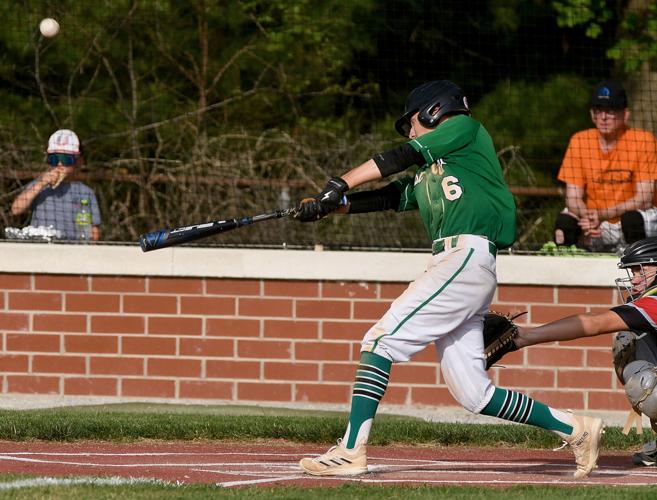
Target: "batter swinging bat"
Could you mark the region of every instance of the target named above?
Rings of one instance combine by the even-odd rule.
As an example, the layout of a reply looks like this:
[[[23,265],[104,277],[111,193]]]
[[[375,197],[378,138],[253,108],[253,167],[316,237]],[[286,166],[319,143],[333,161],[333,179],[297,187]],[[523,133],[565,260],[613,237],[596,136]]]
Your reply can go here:
[[[224,232],[265,220],[282,218],[293,214],[294,209],[285,209],[253,216],[237,218],[226,220],[213,221],[200,224],[156,231],[143,234],[139,237],[140,245],[143,252],[174,246],[193,241],[212,235]]]

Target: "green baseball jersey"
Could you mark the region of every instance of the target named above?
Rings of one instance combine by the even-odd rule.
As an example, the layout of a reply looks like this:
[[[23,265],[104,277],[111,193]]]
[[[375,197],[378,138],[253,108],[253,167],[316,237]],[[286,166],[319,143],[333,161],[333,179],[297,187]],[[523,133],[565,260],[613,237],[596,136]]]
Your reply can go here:
[[[505,182],[491,137],[481,123],[466,115],[457,115],[443,122],[434,130],[410,141],[410,145],[424,156],[426,163],[417,170],[415,177],[403,178],[396,182],[401,191],[401,199],[398,211],[418,209],[429,236],[433,240],[460,234],[480,235],[495,243],[499,250],[513,245],[516,235],[516,209],[514,199]]]

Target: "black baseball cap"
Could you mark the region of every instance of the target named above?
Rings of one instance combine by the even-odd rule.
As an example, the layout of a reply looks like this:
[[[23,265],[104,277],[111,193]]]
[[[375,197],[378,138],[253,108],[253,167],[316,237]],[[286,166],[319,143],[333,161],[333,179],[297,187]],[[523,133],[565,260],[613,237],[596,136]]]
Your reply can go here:
[[[624,109],[628,105],[626,92],[621,84],[614,80],[608,79],[599,83],[594,87],[590,102],[591,108]]]

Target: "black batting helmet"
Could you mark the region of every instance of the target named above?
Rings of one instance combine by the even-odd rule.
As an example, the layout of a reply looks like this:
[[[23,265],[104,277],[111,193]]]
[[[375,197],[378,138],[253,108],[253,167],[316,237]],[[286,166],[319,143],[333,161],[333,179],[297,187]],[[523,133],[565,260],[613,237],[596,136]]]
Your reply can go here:
[[[657,237],[650,237],[638,241],[626,247],[621,256],[618,265],[619,268],[627,270],[628,278],[618,278],[615,280],[618,289],[621,295],[626,302],[632,301],[642,296],[657,294],[657,273],[653,270],[649,271],[643,267],[644,265],[657,266]],[[633,273],[631,268],[637,267],[641,268]],[[634,273],[637,273],[637,277],[634,277]]]
[[[418,111],[418,119],[423,126],[430,128],[436,127],[441,118],[447,114],[470,114],[467,99],[459,87],[451,81],[445,80],[438,80],[425,83],[411,91],[406,102],[404,113],[395,123],[395,129],[403,136],[407,138],[411,128],[410,119]]]
[[[618,265],[618,267],[623,269],[642,264],[646,264],[657,265],[657,237],[649,237],[638,241],[626,247],[621,256]]]

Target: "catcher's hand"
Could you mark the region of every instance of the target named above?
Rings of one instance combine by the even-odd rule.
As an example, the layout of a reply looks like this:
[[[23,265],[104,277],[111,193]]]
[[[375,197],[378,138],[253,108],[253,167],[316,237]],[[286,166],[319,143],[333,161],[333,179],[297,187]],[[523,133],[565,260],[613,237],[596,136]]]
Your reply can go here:
[[[518,334],[518,330],[513,320],[527,312],[523,312],[513,316],[507,315],[492,311],[485,315],[483,332],[485,360],[486,364],[485,369],[487,370],[501,359],[506,354],[518,349],[514,341]]]

